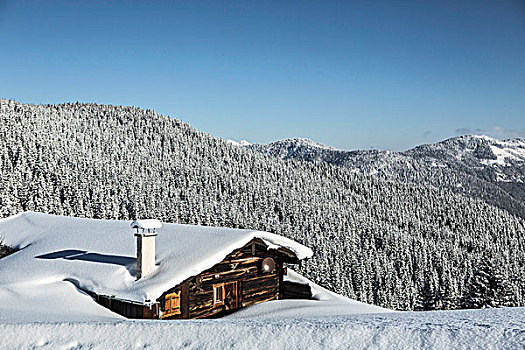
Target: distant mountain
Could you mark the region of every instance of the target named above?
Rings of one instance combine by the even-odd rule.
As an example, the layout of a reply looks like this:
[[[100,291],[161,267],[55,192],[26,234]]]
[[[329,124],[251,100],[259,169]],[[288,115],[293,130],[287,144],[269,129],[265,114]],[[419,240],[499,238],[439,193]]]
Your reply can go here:
[[[293,159],[311,162],[325,162],[333,165],[342,166],[365,175],[371,175],[384,179],[408,183],[413,183],[430,185],[474,198],[478,198],[518,216],[525,217],[525,139],[498,140],[485,136],[466,135],[453,138],[434,144],[423,145],[404,152],[369,150],[344,151],[316,143],[310,140],[298,138],[279,141],[268,144],[253,144],[246,147],[283,159]]]
[[[229,140],[231,139],[227,140],[226,141],[226,142],[235,146],[248,146],[251,144],[248,141],[244,140],[242,140],[238,142],[234,140]]]

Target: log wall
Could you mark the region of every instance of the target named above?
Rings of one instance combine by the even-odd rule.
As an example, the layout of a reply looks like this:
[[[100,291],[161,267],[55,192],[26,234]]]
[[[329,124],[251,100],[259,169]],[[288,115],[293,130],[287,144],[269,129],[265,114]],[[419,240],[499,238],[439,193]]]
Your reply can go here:
[[[149,319],[158,318],[158,306],[154,304],[155,305],[148,306],[138,303],[132,301],[124,300],[108,296],[100,295],[93,296],[97,302],[101,305],[118,314],[128,318],[141,319]]]
[[[220,263],[194,277],[188,279],[181,285],[167,291],[158,299],[162,311],[165,304],[164,295],[181,290],[181,314],[169,318],[196,318],[219,317],[243,307],[266,301],[279,299],[284,270],[283,263],[285,259],[281,253],[274,250],[268,251],[263,243],[256,240],[243,248],[236,251],[229,255]],[[214,304],[213,286],[218,284],[235,282],[237,284],[236,307],[229,310],[225,304]],[[262,269],[262,260],[267,257],[273,258],[276,264],[274,272],[264,273]],[[184,287],[188,289],[185,294]]]

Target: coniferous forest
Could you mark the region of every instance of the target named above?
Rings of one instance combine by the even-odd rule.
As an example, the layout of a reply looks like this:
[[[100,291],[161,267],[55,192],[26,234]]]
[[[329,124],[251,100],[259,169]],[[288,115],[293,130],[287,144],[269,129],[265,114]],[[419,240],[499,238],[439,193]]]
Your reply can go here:
[[[525,305],[525,223],[522,218],[478,199],[453,193],[447,189],[384,180],[357,174],[351,170],[324,163],[312,163],[293,160],[284,161],[246,148],[236,146],[197,130],[179,120],[138,108],[90,104],[29,105],[0,99],[0,218],[24,211],[33,211],[81,217],[114,219],[155,218],[169,222],[257,229],[284,235],[311,247],[316,255],[297,269],[310,279],[331,290],[361,301],[399,310],[423,310],[512,306]]]
[[[436,187],[471,198],[480,199],[492,205],[505,210],[514,215],[525,219],[525,139],[521,138],[503,140],[498,140],[482,135],[463,135],[433,144],[421,145],[407,151],[399,152],[372,150],[362,150],[346,151],[333,148],[305,139],[287,139],[265,144],[250,144],[245,147],[283,159],[294,159],[312,162],[323,162],[347,168],[364,175],[372,175],[383,180]]]

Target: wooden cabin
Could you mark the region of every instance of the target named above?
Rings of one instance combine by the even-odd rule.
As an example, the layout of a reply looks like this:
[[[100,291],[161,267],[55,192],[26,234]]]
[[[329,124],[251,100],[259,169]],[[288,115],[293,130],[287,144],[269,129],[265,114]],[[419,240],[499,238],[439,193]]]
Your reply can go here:
[[[310,299],[312,295],[309,285],[302,285],[284,280],[287,273],[287,265],[298,264],[301,258],[288,247],[271,244],[271,247],[262,238],[254,237],[249,242],[227,254],[222,261],[188,278],[166,290],[155,300],[148,300],[141,302],[119,298],[118,295],[103,295],[87,291],[98,303],[123,316],[131,318],[178,319],[213,318],[223,316],[245,307],[267,301],[287,298]],[[132,227],[137,230],[137,276],[142,275],[141,267],[151,265],[144,256],[151,256],[151,252],[144,251],[145,246],[150,248],[153,243],[153,260],[155,247],[154,240],[157,234],[155,229],[160,227],[159,222],[150,221],[146,222],[133,222]],[[143,243],[145,239],[149,240],[147,244]],[[171,270],[177,266],[169,266]]]

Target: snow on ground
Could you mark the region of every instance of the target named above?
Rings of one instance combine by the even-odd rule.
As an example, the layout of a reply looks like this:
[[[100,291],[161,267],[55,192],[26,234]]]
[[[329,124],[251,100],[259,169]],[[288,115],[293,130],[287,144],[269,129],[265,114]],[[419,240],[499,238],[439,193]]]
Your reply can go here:
[[[507,161],[510,160],[516,162],[525,162],[525,140],[521,139],[507,140],[502,141],[491,139],[491,143],[489,145],[490,149],[497,158],[495,159],[482,160],[483,163],[489,165],[496,165],[509,166],[512,164]]]
[[[394,312],[343,297],[314,284],[302,276],[290,270],[286,279],[311,285],[316,300],[285,300],[262,303],[217,320],[127,320],[102,307],[67,280],[72,279],[95,288],[109,288],[100,284],[114,278],[118,283],[132,275],[132,267],[119,259],[134,255],[134,243],[128,222],[76,219],[33,213],[27,213],[0,221],[0,230],[9,244],[19,246],[22,250],[0,260],[0,349],[162,349],[181,348],[204,349],[369,349],[378,348],[393,349],[448,348],[511,349],[522,348],[525,343],[525,308],[432,312]],[[184,225],[167,225],[170,229],[159,232],[159,238],[165,236],[158,248],[160,267],[170,252],[161,248],[163,242],[172,238],[169,233],[186,229]],[[251,237],[253,231],[225,230],[225,234]],[[43,254],[54,254],[56,250],[62,253],[46,258],[37,258]],[[278,238],[265,236],[275,244]],[[90,274],[110,275],[93,278]],[[114,246],[111,240],[123,241]],[[206,230],[198,227],[193,233]],[[120,258],[110,255],[123,254]],[[65,256],[63,250],[70,250]]]
[[[0,323],[1,349],[170,349],[174,348],[209,349],[412,349],[522,349],[525,342],[524,308],[426,312],[403,312],[383,314],[367,314],[332,317],[322,317],[267,319],[232,319],[165,321],[124,321],[80,323]]]
[[[234,319],[271,319],[326,316],[330,317],[354,314],[377,313],[388,313],[393,311],[376,306],[356,301],[330,291],[324,288],[319,286],[292,270],[288,268],[288,275],[284,278],[287,280],[311,285],[314,300],[286,300],[272,301],[259,304],[241,310],[226,317]]]

